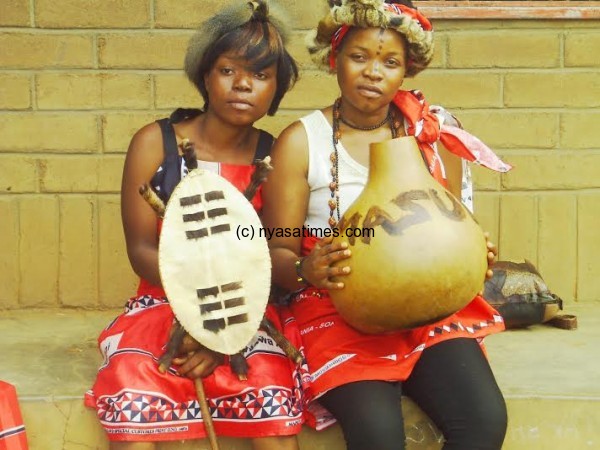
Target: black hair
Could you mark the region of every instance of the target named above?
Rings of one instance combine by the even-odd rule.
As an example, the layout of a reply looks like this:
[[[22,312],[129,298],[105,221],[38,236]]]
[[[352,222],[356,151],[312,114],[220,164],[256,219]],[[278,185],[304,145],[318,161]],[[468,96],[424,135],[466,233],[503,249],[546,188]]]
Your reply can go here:
[[[294,85],[298,78],[298,68],[295,61],[285,48],[281,34],[273,24],[267,21],[257,20],[251,20],[241,26],[235,28],[222,36],[206,49],[198,66],[193,74],[187,74],[190,79],[198,89],[204,100],[204,109],[208,109],[209,99],[205,83],[205,76],[210,72],[219,56],[228,52],[232,52],[250,62],[252,70],[259,71],[275,63],[277,71],[276,79],[277,85],[275,95],[267,113],[270,117],[275,114],[285,93]]]

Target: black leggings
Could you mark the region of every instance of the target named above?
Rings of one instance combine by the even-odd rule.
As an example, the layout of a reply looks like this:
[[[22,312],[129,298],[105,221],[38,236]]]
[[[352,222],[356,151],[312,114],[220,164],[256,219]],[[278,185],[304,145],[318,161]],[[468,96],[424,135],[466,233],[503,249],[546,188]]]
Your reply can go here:
[[[400,405],[400,395],[405,394],[412,398],[431,419],[443,433],[445,440],[444,449],[469,450],[496,450],[502,447],[507,425],[506,405],[488,363],[479,345],[474,339],[459,338],[445,341],[425,350],[408,380],[404,382],[367,381],[355,382],[333,389],[321,397],[320,401],[336,418],[342,427],[348,450],[397,450],[405,448],[404,422]]]

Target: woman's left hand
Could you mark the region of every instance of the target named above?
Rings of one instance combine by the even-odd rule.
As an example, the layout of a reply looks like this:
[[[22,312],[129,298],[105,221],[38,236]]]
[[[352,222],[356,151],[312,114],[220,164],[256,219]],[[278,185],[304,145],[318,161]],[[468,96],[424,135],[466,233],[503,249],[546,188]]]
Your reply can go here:
[[[497,255],[497,249],[494,243],[489,240],[489,232],[483,232],[486,240],[486,244],[488,252],[487,253],[488,269],[486,272],[486,279],[492,278],[493,274],[492,267],[494,263],[495,259]]]

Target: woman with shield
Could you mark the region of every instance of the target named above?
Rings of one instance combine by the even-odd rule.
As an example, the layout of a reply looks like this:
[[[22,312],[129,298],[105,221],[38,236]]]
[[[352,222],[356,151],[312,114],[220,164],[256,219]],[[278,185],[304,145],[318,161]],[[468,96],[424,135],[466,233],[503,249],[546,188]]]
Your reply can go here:
[[[86,394],[86,404],[96,409],[100,420],[108,435],[111,449],[149,450],[155,448],[155,442],[203,438],[206,434],[193,379],[202,377],[217,435],[251,438],[255,449],[298,449],[296,435],[302,427],[302,394],[299,368],[288,359],[282,350],[260,330],[244,352],[249,368],[246,380],[240,380],[220,354],[203,347],[184,348],[166,373],[158,372],[158,360],[164,352],[175,319],[161,284],[158,260],[158,241],[160,226],[155,214],[137,191],[146,183],[165,204],[177,184],[188,172],[180,151],[185,137],[193,143],[199,167],[216,172],[241,190],[246,189],[254,170],[253,162],[269,154],[274,137],[252,125],[266,114],[274,115],[284,95],[297,79],[297,65],[284,47],[285,35],[284,19],[272,3],[260,0],[251,2],[235,2],[204,23],[190,42],[185,61],[185,73],[202,95],[205,104],[203,110],[177,110],[170,117],[145,126],[134,135],[126,156],[121,193],[123,224],[130,263],[141,279],[137,295],[127,302],[124,312],[101,333],[99,343],[104,359],[93,388]],[[270,304],[265,315],[293,342],[297,333],[294,322],[284,311]],[[251,200],[255,209],[261,210],[260,192]]]

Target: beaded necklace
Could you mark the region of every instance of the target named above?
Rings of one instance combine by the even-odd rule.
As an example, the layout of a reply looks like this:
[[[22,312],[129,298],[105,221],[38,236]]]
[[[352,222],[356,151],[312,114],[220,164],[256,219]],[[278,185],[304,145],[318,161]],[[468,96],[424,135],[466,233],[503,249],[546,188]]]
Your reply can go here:
[[[364,127],[350,123],[339,113],[339,120],[346,125],[351,128],[362,131],[372,131],[382,127],[384,125],[390,121],[391,117],[391,113],[390,110],[384,119],[380,123],[370,126],[366,126]]]
[[[361,127],[350,124],[343,119],[340,112],[341,98],[337,98],[333,105],[332,118],[332,139],[334,151],[330,154],[330,160],[332,164],[331,170],[332,180],[329,185],[331,195],[328,204],[330,212],[330,216],[328,221],[329,225],[333,230],[341,219],[340,209],[339,184],[339,158],[338,143],[341,138],[341,134],[339,125],[340,121],[352,128],[363,131],[371,131],[379,128],[388,123],[390,127],[393,139],[397,137],[400,124],[396,118],[391,105],[387,115],[383,121],[373,126],[367,127]]]

